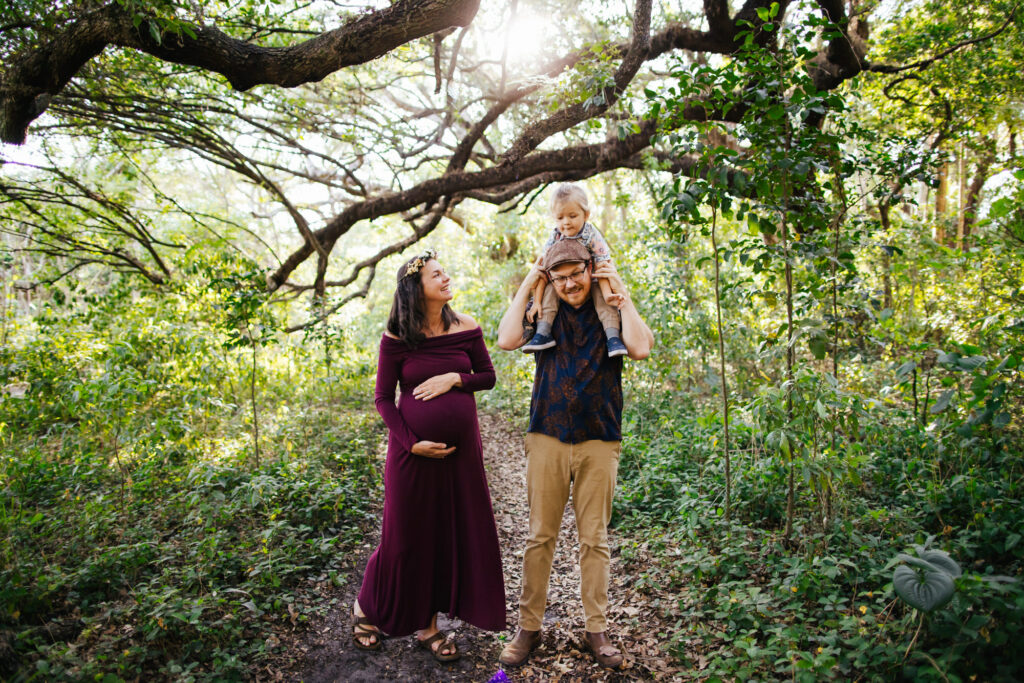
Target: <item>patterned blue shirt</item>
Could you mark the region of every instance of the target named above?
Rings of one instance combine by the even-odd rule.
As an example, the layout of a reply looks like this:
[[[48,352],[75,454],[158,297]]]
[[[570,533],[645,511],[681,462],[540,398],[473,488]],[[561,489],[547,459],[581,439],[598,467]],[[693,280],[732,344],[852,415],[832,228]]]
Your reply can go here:
[[[579,309],[567,304],[560,305],[551,331],[557,346],[536,353],[536,372],[532,395],[528,432],[542,433],[570,445],[589,440],[621,441],[622,390],[621,385],[622,357],[608,358],[606,337],[592,300],[588,299]]]

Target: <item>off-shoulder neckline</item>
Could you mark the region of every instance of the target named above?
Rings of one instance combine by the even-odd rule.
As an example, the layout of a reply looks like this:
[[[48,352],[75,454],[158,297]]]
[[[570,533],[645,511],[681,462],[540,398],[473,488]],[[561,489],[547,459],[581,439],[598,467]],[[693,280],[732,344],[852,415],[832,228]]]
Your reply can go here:
[[[429,337],[425,338],[421,345],[437,341],[438,340],[443,340],[460,335],[476,333],[480,333],[482,336],[482,329],[478,324],[475,328],[467,330],[463,330],[433,337]],[[400,339],[391,337],[386,334],[382,334],[382,339],[393,343],[400,344],[405,348],[405,343]]]

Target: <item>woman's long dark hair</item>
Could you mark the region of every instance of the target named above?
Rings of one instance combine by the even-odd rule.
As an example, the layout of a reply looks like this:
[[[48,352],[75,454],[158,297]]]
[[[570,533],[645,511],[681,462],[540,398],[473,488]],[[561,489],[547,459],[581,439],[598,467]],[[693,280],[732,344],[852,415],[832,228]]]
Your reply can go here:
[[[411,348],[415,348],[427,338],[423,330],[426,325],[426,313],[421,280],[423,267],[433,256],[426,258],[421,254],[402,264],[397,273],[397,284],[387,324],[388,331]],[[440,311],[445,332],[454,324],[459,326],[460,322],[457,315],[446,302]],[[417,260],[422,262],[417,272],[407,273],[408,268]]]

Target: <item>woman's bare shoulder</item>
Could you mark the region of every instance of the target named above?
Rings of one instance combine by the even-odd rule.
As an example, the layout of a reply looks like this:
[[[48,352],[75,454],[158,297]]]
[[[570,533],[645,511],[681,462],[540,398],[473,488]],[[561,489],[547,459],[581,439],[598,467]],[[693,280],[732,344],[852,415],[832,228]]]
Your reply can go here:
[[[459,331],[464,331],[476,329],[479,325],[471,316],[465,313],[457,312],[459,323]]]

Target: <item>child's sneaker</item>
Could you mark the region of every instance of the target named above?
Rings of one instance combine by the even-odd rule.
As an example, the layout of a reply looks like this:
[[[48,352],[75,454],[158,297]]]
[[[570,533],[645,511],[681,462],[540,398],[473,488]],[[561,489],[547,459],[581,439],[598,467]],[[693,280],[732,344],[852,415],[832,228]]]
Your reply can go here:
[[[525,345],[521,348],[522,352],[527,353],[532,353],[554,347],[556,344],[555,340],[550,336],[541,332],[537,332],[533,337],[530,342]]]
[[[607,338],[607,348],[608,356],[611,357],[622,356],[627,355],[628,350],[618,336],[612,336]]]

